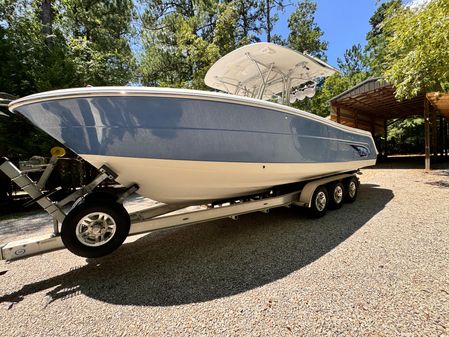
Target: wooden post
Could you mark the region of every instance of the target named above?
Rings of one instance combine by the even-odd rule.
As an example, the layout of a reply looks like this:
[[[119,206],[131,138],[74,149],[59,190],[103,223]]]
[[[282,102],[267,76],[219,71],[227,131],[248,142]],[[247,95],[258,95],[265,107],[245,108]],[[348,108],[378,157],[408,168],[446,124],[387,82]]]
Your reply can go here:
[[[448,123],[447,118],[445,118],[444,127],[445,127],[444,131],[445,147],[445,156],[449,155],[448,154],[449,141],[448,140]]]
[[[340,112],[340,108],[341,107],[337,106],[337,112],[336,110],[337,119],[337,123],[340,123],[341,121],[340,115],[341,116]]]
[[[355,128],[358,128],[358,112],[355,112],[354,115],[354,122]]]
[[[430,106],[429,106],[431,121],[431,151],[434,157],[435,156],[437,155],[437,134],[436,111]]]
[[[443,121],[443,117],[441,114],[439,117],[438,140],[438,154],[440,154],[442,156],[444,152],[444,141],[443,136],[444,128]]]
[[[443,124],[443,152],[444,156],[447,156],[448,154],[448,134],[447,136],[448,130],[448,124],[447,117],[444,117]]]
[[[384,121],[384,155],[386,159],[387,155],[387,141],[388,131],[387,133],[388,129],[387,120],[386,118]]]
[[[428,171],[430,170],[430,114],[429,101],[425,97],[424,103],[424,107],[425,135],[425,170]]]

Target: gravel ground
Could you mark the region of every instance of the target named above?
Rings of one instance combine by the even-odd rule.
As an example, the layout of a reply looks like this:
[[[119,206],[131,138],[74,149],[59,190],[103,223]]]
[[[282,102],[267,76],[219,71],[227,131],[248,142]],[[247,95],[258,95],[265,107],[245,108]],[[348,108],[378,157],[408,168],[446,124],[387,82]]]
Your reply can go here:
[[[363,170],[362,184],[357,201],[318,220],[311,220],[299,209],[277,209],[268,214],[258,213],[240,217],[240,221],[222,220],[149,234],[121,247],[117,252],[101,260],[87,261],[64,250],[11,263],[0,263],[0,321],[0,336],[159,336],[163,335],[285,336],[449,336],[449,169],[439,169],[427,174],[420,169],[384,168]],[[0,241],[49,231],[47,218],[40,213],[28,214],[25,218],[0,221]],[[136,197],[128,207],[136,207],[149,201]]]

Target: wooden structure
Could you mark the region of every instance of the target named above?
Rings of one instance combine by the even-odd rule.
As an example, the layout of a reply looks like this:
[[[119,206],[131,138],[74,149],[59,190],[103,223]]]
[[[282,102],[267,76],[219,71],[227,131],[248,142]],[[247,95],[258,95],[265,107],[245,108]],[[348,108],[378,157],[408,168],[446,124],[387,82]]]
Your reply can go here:
[[[421,94],[410,100],[398,101],[394,96],[395,88],[385,81],[379,78],[369,78],[330,100],[331,108],[331,120],[345,125],[370,131],[375,136],[384,136],[384,149],[386,149],[387,129],[390,122],[409,117],[418,116],[423,116],[425,121],[425,166],[426,170],[430,169],[430,155],[448,155],[448,146],[449,94],[431,93]]]

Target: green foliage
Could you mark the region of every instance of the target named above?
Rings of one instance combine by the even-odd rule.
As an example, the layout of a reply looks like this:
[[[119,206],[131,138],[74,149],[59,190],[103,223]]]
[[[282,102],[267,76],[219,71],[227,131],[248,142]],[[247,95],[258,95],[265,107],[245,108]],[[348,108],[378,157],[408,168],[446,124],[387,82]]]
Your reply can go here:
[[[237,11],[238,18],[237,29],[236,31],[237,35],[237,41],[249,41],[246,43],[259,41],[259,36],[263,30],[263,26],[260,21],[259,18],[261,14],[260,10],[261,2],[256,0],[234,0],[232,1],[226,1],[224,3],[233,2],[235,10]],[[240,42],[241,45],[245,44],[244,42]]]
[[[48,1],[51,5],[48,15],[50,22],[44,22],[42,4],[46,1],[30,0],[9,1],[1,1],[0,10],[0,54],[1,58],[0,79],[0,90],[21,96],[47,90],[86,85],[126,84],[131,78],[134,61],[129,41],[133,11],[133,0],[112,0],[106,1],[80,0]]]
[[[387,139],[389,144],[389,153],[401,153],[405,154],[416,153],[422,153],[424,148],[424,119],[421,117],[414,117],[395,121],[388,127],[388,135]]]
[[[250,30],[258,31],[254,23],[247,22],[254,14],[249,10],[250,17],[242,16],[242,8],[246,8],[252,4],[247,1],[243,2],[196,1],[179,0],[171,1],[163,1],[156,2],[150,1],[147,5],[143,18],[143,32],[145,49],[142,59],[140,71],[144,85],[182,87],[200,89],[206,89],[203,79],[211,65],[222,56],[242,45],[252,42],[253,35]],[[242,32],[246,32],[249,36],[244,36]]]
[[[126,85],[131,79],[133,74],[134,60],[129,41],[132,32],[131,23],[134,13],[134,6],[132,0],[112,0],[106,1],[84,0],[62,0],[62,8],[64,15],[60,19],[57,25],[67,38],[67,45],[70,52],[69,56],[73,64],[75,81],[82,86],[89,85]]]
[[[321,59],[326,60],[327,41],[322,41],[323,32],[315,22],[315,13],[317,9],[317,3],[311,0],[301,0],[297,5],[296,9],[291,15],[288,21],[288,25],[290,32],[287,41],[287,46],[293,49],[310,54]],[[313,98],[307,98],[302,101],[298,101],[292,105],[299,109],[317,114],[325,117],[329,114],[329,106],[327,102],[330,90],[325,88],[327,79],[317,84],[317,92]]]
[[[65,52],[62,35],[56,34],[49,37],[42,33],[42,27],[36,10],[29,1],[5,1],[0,8],[0,53],[1,57],[0,78],[0,91],[4,91],[21,96],[41,90],[45,90],[50,86],[60,87],[71,80],[68,76],[67,65],[63,56]],[[51,40],[51,48],[49,43]]]
[[[337,58],[337,64],[340,71],[346,76],[353,77],[360,73],[364,73],[366,74],[370,72],[369,62],[368,58],[360,44],[351,46],[351,48],[346,50],[343,56],[343,59]]]
[[[129,82],[133,76],[134,58],[130,47],[131,23],[134,7],[132,0],[110,0],[106,1],[86,0],[63,0],[59,1],[43,0],[0,0],[0,91],[22,96],[42,91],[71,87],[90,85],[123,85]],[[0,152],[15,159],[23,159],[35,155],[48,156],[48,151],[56,143],[53,139],[36,129],[22,118],[14,116],[8,118],[0,117]]]
[[[415,9],[404,6],[394,11],[394,15],[390,15],[384,22],[384,29],[387,33],[387,39],[383,66],[383,77],[396,87],[396,97],[400,99],[410,99],[423,92],[436,91],[449,91],[449,51],[447,47],[449,43],[449,22],[448,18],[449,0],[433,0],[426,7]]]
[[[294,103],[294,106],[298,108],[324,117],[330,115],[330,107],[329,100],[335,96],[354,86],[369,77],[369,69],[366,57],[360,45],[355,45],[346,50],[343,59],[337,58],[338,67],[342,71],[326,78],[321,82],[317,84],[317,90],[315,96],[311,98],[306,98],[302,101]]]
[[[375,76],[381,76],[385,67],[385,54],[387,43],[387,38],[393,34],[389,31],[384,29],[384,21],[397,10],[402,7],[402,0],[387,0],[379,6],[371,17],[369,21],[371,29],[366,36],[367,43],[366,48],[367,56],[369,59],[369,64]]]
[[[288,26],[290,30],[288,38],[288,46],[293,49],[297,50],[301,52],[306,52],[325,61],[326,59],[326,51],[328,47],[328,42],[321,40],[324,33],[316,23],[314,18],[317,7],[316,1],[308,0],[301,0],[298,4],[295,10],[290,17],[288,21]]]

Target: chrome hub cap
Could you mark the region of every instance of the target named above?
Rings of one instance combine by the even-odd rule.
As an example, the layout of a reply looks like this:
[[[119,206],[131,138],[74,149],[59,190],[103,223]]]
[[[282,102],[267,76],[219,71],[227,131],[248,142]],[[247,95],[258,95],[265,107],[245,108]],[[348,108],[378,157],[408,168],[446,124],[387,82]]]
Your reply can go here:
[[[100,212],[95,212],[86,215],[79,221],[76,227],[76,236],[79,241],[83,244],[87,246],[99,246],[103,245],[112,239],[116,231],[117,227],[115,221],[109,214]]]
[[[339,185],[337,185],[334,190],[334,200],[336,204],[340,204],[342,202],[343,196],[343,190],[341,186]]]
[[[317,210],[321,212],[322,211],[325,209],[326,205],[327,202],[325,193],[323,192],[318,192],[318,193],[315,200],[315,205]]]
[[[352,180],[349,184],[348,189],[348,193],[351,198],[355,198],[354,197],[356,193],[357,187],[355,182],[353,181]]]

